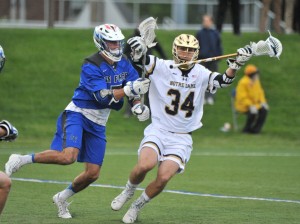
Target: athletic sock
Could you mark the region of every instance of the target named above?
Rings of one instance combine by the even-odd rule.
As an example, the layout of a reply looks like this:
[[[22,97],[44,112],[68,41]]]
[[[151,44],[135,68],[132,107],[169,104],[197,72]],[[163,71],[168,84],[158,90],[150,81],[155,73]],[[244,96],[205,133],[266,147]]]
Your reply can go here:
[[[126,184],[126,189],[133,191],[135,191],[138,186],[138,184],[132,184],[129,179]]]
[[[138,209],[139,210],[144,207],[144,205],[150,201],[151,200],[148,195],[147,195],[145,191],[141,194],[141,195],[137,200],[133,202],[132,206]]]
[[[34,156],[33,155],[35,154],[30,154],[32,155],[24,155],[20,157],[21,161],[21,162],[23,165],[26,164],[33,163],[33,160]]]
[[[73,196],[76,192],[73,190],[72,185],[71,183],[67,188],[60,192],[59,197],[59,198],[63,200],[67,200],[69,197]]]

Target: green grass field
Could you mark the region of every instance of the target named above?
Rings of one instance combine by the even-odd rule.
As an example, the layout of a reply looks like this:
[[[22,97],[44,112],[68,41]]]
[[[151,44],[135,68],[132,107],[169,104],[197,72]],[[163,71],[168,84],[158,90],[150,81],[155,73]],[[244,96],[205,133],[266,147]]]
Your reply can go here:
[[[178,175],[171,181],[164,192],[147,205],[142,212],[138,222],[142,224],[163,223],[231,224],[236,223],[262,224],[269,223],[281,224],[286,223],[299,223],[300,195],[300,129],[299,106],[300,98],[298,91],[300,85],[298,52],[300,52],[300,35],[274,35],[282,41],[284,48],[280,61],[266,56],[257,57],[252,60],[261,70],[261,78],[270,107],[270,112],[265,126],[261,135],[246,135],[232,131],[225,133],[218,131],[225,122],[232,122],[230,104],[230,92],[235,85],[218,91],[215,106],[206,106],[203,119],[204,127],[193,134],[194,144],[193,154],[184,174]],[[0,29],[0,43],[4,48],[7,59],[6,66],[0,76],[0,118],[10,120],[18,129],[20,134],[18,140],[12,143],[0,142],[0,164],[2,168],[11,153],[28,153],[37,152],[48,148],[55,130],[56,118],[68,103],[78,82],[82,59],[95,51],[92,40],[92,30],[66,30],[62,29],[44,30],[14,29]],[[56,209],[52,203],[52,195],[65,188],[70,181],[83,169],[83,165],[78,163],[68,166],[44,165],[37,164],[26,166],[13,176],[13,185],[4,211],[0,218],[0,223],[105,223],[120,223],[129,205],[119,212],[113,212],[110,208],[111,200],[119,193],[126,182],[130,171],[137,159],[136,151],[143,134],[143,130],[149,122],[141,123],[134,118],[124,119],[122,113],[112,112],[107,129],[107,153],[100,177],[93,186],[74,196],[70,210],[74,217],[72,220],[61,220],[56,217]],[[225,54],[232,53],[249,42],[267,38],[267,34],[246,33],[239,37],[234,36],[230,33],[222,33],[222,39]],[[172,39],[182,31],[175,32],[158,30],[158,38],[171,58]],[[144,188],[155,175],[155,171],[150,173],[140,187]],[[220,63],[220,72],[226,68],[226,63],[223,59]],[[243,124],[244,116],[239,116],[239,125]],[[125,31],[126,36],[130,35],[132,31]],[[142,192],[137,191],[135,198]]]

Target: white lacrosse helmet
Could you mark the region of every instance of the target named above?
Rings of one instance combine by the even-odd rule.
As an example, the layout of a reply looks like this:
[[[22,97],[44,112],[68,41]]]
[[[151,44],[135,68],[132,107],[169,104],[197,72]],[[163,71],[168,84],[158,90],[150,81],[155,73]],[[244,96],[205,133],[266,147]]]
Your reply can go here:
[[[198,57],[200,46],[198,41],[193,35],[185,34],[181,34],[174,39],[172,51],[174,61],[178,64],[196,60]],[[179,68],[183,70],[188,70],[194,66],[194,64],[189,64],[191,65],[180,65]],[[182,53],[184,52],[177,47],[182,47],[187,49],[184,51],[187,56],[188,53],[189,59],[189,60],[182,58]]]
[[[113,24],[103,24],[105,25],[100,25],[95,27],[93,37],[94,42],[99,51],[104,54],[104,55],[110,59],[115,62],[120,61],[123,53],[124,40],[125,38],[120,29],[120,28]],[[119,47],[114,49],[110,49],[108,45],[109,42],[118,42]]]
[[[5,56],[3,48],[2,48],[0,44],[0,73],[3,68],[5,63]]]

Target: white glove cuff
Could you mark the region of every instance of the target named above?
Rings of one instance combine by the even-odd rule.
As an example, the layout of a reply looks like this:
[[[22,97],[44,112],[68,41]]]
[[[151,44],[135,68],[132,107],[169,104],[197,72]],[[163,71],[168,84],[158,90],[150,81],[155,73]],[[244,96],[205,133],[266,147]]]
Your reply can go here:
[[[123,88],[125,95],[131,98],[133,98],[137,96],[139,94],[134,94],[131,87],[128,85],[124,86]]]
[[[133,97],[131,93],[130,87],[128,86],[124,86],[123,90],[124,90],[125,95],[129,97]]]
[[[229,58],[228,60],[227,58],[227,63],[229,67],[230,68],[235,70],[239,70],[240,69],[242,65],[237,63],[235,59]]]

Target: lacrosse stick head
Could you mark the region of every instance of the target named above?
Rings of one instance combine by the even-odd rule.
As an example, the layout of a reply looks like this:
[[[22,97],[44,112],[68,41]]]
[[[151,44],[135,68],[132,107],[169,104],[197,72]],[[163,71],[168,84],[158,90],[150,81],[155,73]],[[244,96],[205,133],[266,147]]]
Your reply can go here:
[[[156,43],[153,43],[154,40],[156,36],[154,31],[157,27],[156,19],[152,18],[154,17],[149,17],[141,22],[138,27],[139,32],[147,47],[150,48],[156,45]]]
[[[272,36],[270,32],[269,33],[270,36],[264,41],[262,40],[258,42],[257,43],[253,42],[250,44],[253,51],[253,55],[259,56],[262,55],[268,55],[271,57],[277,57],[279,60],[279,56],[281,55],[283,48],[281,42],[276,38]]]

